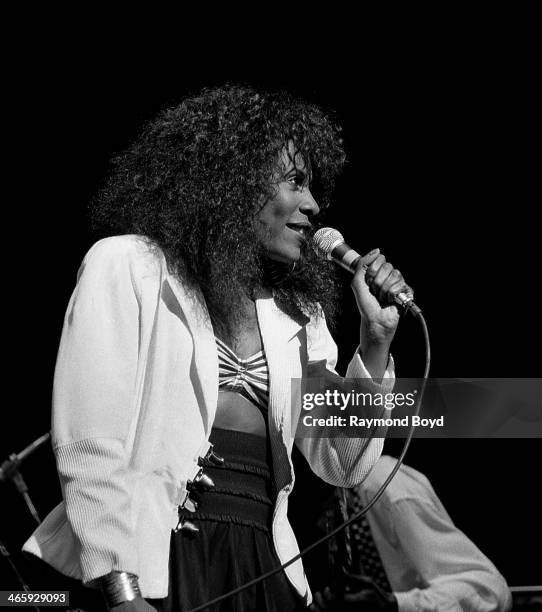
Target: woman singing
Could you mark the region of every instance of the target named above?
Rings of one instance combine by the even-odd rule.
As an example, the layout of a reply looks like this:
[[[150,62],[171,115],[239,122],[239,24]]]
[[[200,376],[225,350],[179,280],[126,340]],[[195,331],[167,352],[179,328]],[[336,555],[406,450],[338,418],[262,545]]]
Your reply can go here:
[[[289,560],[299,551],[287,518],[287,506],[294,479],[290,457],[301,406],[290,379],[305,377],[313,365],[334,374],[336,347],[325,323],[336,311],[332,264],[318,258],[309,244],[320,210],[327,204],[334,180],[345,161],[338,130],[319,109],[284,94],[263,94],[246,87],[230,86],[206,90],[163,112],[147,126],[131,147],[114,159],[112,174],[92,205],[94,224],[106,235],[85,256],[65,318],[55,373],[53,399],[53,444],[64,497],[23,547],[63,573],[101,590],[114,611],[187,611]],[[400,317],[389,296],[406,288],[402,277],[377,250],[366,255],[351,283],[360,314],[360,343],[346,374],[388,387],[393,374],[388,351]],[[350,488],[363,480],[381,453],[382,439],[314,438],[294,440],[317,475],[332,484]],[[299,610],[312,601],[300,560],[273,577],[222,602],[214,610]]]

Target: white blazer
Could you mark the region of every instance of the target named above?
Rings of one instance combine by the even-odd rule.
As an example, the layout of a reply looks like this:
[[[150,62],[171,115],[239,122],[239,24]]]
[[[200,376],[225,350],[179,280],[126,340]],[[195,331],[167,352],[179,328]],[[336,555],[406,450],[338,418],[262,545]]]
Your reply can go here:
[[[49,514],[24,545],[22,550],[36,555],[61,572],[95,587],[93,580],[116,569],[137,574],[143,597],[162,598],[168,594],[168,566],[171,530],[177,523],[177,506],[184,498],[186,481],[196,474],[198,457],[206,453],[217,404],[218,364],[214,334],[207,310],[168,270],[162,251],[150,248],[140,235],[124,235],[98,241],[85,256],[65,317],[54,378],[52,420],[53,445],[64,499]],[[287,515],[288,497],[295,479],[290,458],[301,404],[290,379],[306,377],[309,362],[319,362],[333,373],[337,356],[337,349],[323,318],[296,322],[280,310],[272,297],[255,302],[270,376],[269,426],[274,478],[279,492],[274,509],[272,535],[278,557],[283,563],[299,552]],[[349,488],[363,481],[382,452],[383,438],[371,440],[312,438],[295,441],[315,472],[329,483]],[[312,599],[300,560],[285,569],[288,579],[308,604]],[[348,368],[347,377],[369,377],[357,350]],[[392,363],[385,375],[385,387],[393,383]]]

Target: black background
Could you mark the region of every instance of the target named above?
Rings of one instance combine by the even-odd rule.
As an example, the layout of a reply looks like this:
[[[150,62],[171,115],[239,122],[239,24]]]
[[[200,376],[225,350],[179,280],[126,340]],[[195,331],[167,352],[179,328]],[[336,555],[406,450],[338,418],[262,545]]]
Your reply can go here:
[[[341,50],[337,58],[287,50],[249,70],[245,64],[250,49],[228,62],[207,61],[193,47],[168,51],[168,59],[139,45],[101,54],[96,40],[86,48],[44,41],[30,46],[7,76],[10,109],[4,116],[4,133],[9,142],[9,163],[4,185],[4,302],[8,309],[4,320],[7,362],[0,459],[22,448],[49,429],[52,377],[63,317],[81,259],[92,242],[85,219],[85,205],[106,172],[111,154],[129,144],[143,121],[190,92],[227,81],[290,90],[334,112],[343,128],[349,163],[339,184],[328,224],[341,228],[349,243],[363,252],[378,246],[404,274],[426,316],[432,339],[434,377],[532,377],[540,373],[535,336],[539,316],[535,290],[540,278],[534,255],[539,236],[536,214],[534,110],[537,106],[529,41],[480,41],[449,38],[440,46],[435,37],[430,46],[381,44],[366,55],[362,49]],[[497,565],[511,584],[540,583],[540,563],[530,561],[540,549],[540,440],[415,440],[405,460],[428,476],[454,520]],[[22,468],[33,499],[43,517],[61,498],[50,447],[45,447],[29,458]],[[17,551],[34,528],[22,500],[10,483],[0,483],[0,536],[24,569]],[[423,370],[423,344],[415,321],[404,318],[395,342],[394,351],[399,376],[419,376]],[[343,368],[357,340],[354,306],[348,294],[337,335]],[[0,558],[0,586],[17,587],[4,560]],[[310,504],[316,483],[299,478],[297,484]]]

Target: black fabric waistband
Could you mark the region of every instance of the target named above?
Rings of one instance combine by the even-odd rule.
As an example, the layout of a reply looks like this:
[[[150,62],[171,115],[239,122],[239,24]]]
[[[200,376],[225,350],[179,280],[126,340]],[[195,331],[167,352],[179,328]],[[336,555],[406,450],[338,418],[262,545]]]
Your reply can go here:
[[[214,446],[214,450],[223,457],[230,468],[239,465],[245,465],[258,468],[269,474],[269,463],[270,459],[268,438],[248,433],[217,428],[212,428],[210,435],[209,440]]]
[[[224,465],[220,467],[205,467],[204,472],[214,481],[215,487],[200,494],[191,494],[199,504],[195,514],[183,509],[180,515],[191,521],[219,521],[251,526],[268,531],[271,525],[274,502],[273,486],[269,464],[269,447],[267,438],[242,432],[213,428],[209,440],[214,446],[214,452],[224,458]]]

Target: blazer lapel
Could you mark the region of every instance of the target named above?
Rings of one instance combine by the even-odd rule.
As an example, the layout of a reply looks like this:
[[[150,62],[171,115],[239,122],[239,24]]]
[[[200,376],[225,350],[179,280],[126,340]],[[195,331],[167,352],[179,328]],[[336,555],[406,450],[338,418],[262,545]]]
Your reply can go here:
[[[188,327],[193,339],[195,367],[190,375],[193,381],[195,392],[202,400],[200,404],[204,408],[206,423],[206,433],[209,434],[215,417],[218,394],[218,359],[214,332],[209,314],[202,296],[196,296],[192,291],[188,292],[175,278],[168,274],[167,279],[173,293],[178,302],[180,309],[178,315]]]
[[[302,378],[302,366],[300,356],[301,344],[297,336],[299,332],[309,319],[301,314],[295,319],[289,316],[278,307],[274,299],[270,297],[256,300],[257,313],[269,370],[269,417],[271,434],[278,431],[286,448],[290,441],[285,439],[291,433],[291,378]],[[288,466],[290,462],[277,460],[276,468]]]

